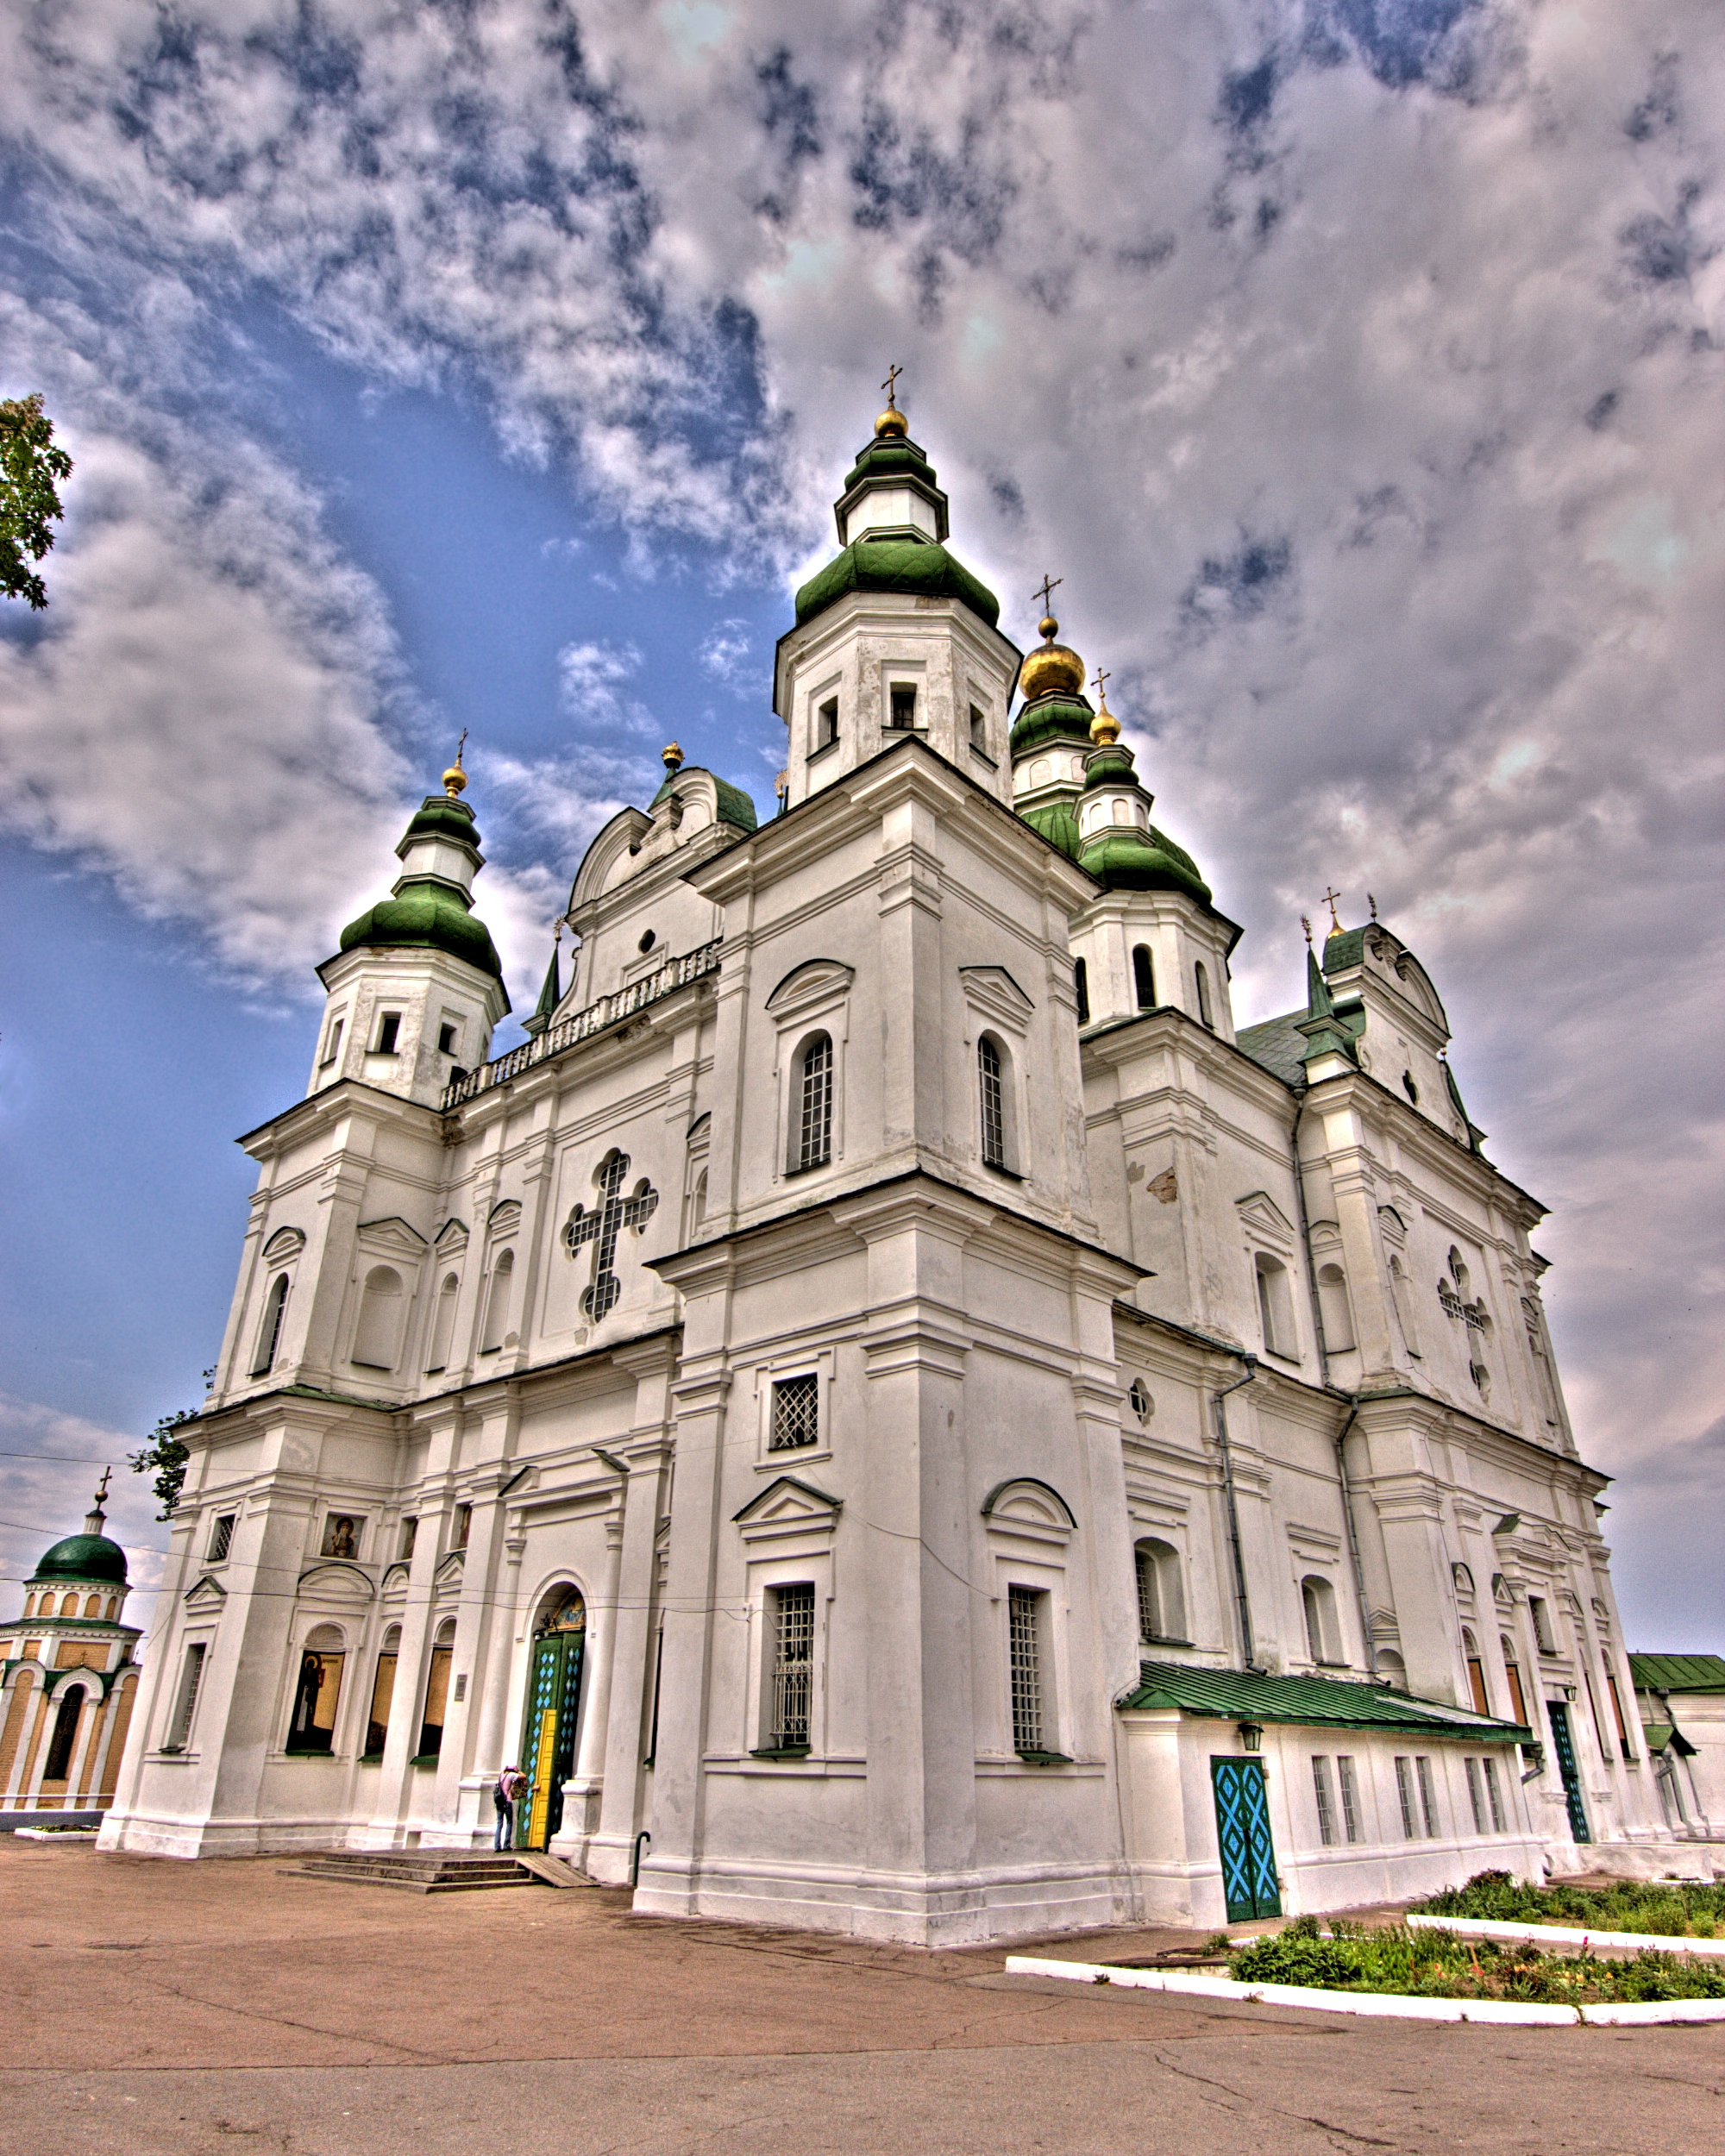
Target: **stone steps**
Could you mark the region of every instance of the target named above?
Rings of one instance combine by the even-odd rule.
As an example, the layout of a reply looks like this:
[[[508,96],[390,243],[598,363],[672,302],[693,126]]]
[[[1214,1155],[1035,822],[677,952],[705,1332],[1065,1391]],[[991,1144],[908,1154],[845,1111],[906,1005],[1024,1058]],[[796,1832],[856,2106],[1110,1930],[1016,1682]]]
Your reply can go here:
[[[297,1876],[390,1887],[428,1894],[531,1886],[540,1883],[535,1873],[511,1854],[421,1849],[405,1852],[332,1851],[310,1855],[297,1869]]]

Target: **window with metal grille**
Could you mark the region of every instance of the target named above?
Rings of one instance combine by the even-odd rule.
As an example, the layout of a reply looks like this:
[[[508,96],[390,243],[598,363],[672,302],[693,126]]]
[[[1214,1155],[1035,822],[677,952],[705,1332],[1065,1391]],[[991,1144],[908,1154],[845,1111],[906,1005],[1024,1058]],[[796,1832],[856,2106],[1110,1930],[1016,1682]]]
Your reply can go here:
[[[1359,1840],[1359,1814],[1355,1763],[1352,1757],[1339,1756],[1336,1760],[1337,1777],[1341,1803],[1345,1836],[1350,1845]]]
[[[208,1645],[201,1642],[187,1645],[179,1689],[166,1738],[161,1748],[166,1752],[179,1752],[185,1750],[195,1711]]]
[[[823,1032],[807,1042],[801,1056],[796,1140],[794,1165],[800,1170],[827,1164],[831,1157],[833,1056],[831,1037]]]
[[[775,1451],[812,1446],[819,1438],[819,1376],[812,1373],[775,1381],[772,1390],[772,1413],[768,1450]]]
[[[1408,1758],[1397,1756],[1394,1762],[1404,1838],[1411,1839],[1419,1838],[1419,1831],[1415,1815],[1411,1763]]]
[[[917,693],[914,684],[893,684],[890,689],[890,725],[893,730],[902,730],[913,729],[915,724]]]
[[[1333,1806],[1330,1785],[1329,1762],[1325,1757],[1313,1756],[1311,1762],[1320,1841],[1325,1846],[1333,1846],[1336,1839]]]
[[[807,1746],[810,1741],[814,1624],[814,1587],[812,1583],[796,1583],[773,1589],[775,1626],[770,1706],[770,1743],[775,1750]]]
[[[1156,1000],[1152,954],[1148,947],[1139,944],[1133,947],[1132,960],[1135,993],[1138,1009],[1147,1010],[1154,1008]]]
[[[1042,1689],[1040,1670],[1039,1607],[1043,1596],[1037,1590],[1011,1586],[1008,1597],[1010,1670],[1013,1744],[1019,1754],[1041,1752],[1044,1749]]]
[[[1439,1818],[1429,1758],[1422,1756],[1414,1758],[1414,1764],[1425,1834],[1429,1838],[1436,1838],[1440,1832]]]
[[[1464,1760],[1470,1802],[1475,1833],[1483,1835],[1486,1831],[1480,1767],[1481,1763],[1471,1757]]]
[[[254,1376],[266,1374],[273,1365],[279,1342],[290,1283],[286,1273],[276,1275],[268,1292],[260,1328],[257,1347],[250,1374]]]
[[[208,1557],[208,1562],[216,1563],[226,1559],[230,1551],[236,1515],[218,1515],[213,1524]]]
[[[978,1059],[981,1119],[982,1156],[984,1164],[999,1169],[1006,1166],[1004,1100],[1001,1056],[993,1038],[984,1034],[978,1042]]]
[[[1500,1834],[1505,1831],[1505,1822],[1499,1783],[1497,1762],[1490,1757],[1481,1761],[1493,1832]]]

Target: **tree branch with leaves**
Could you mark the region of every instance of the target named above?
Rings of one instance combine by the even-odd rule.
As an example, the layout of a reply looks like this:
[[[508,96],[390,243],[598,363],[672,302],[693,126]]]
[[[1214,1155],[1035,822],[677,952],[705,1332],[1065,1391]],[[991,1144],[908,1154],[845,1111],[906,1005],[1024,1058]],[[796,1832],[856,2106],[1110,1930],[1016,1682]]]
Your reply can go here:
[[[55,543],[50,525],[65,516],[57,486],[70,476],[74,467],[69,454],[54,445],[53,423],[46,415],[41,392],[16,400],[0,400],[0,596],[24,599],[34,611],[45,609],[48,603],[44,580],[28,567],[28,561],[40,561]]]

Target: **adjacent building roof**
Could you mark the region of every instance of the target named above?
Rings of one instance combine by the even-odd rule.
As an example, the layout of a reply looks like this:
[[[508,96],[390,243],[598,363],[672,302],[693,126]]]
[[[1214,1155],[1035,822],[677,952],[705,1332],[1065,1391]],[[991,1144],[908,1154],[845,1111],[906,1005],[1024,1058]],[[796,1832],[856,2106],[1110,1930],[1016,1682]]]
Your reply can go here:
[[[1298,1677],[1272,1677],[1220,1669],[1146,1661],[1141,1664],[1139,1689],[1118,1703],[1121,1709],[1176,1708],[1201,1718],[1320,1727],[1373,1728],[1429,1739],[1497,1743],[1533,1741],[1531,1729],[1365,1683]]]
[[[1673,1692],[1725,1692],[1725,1658],[1709,1654],[1631,1653],[1628,1658],[1634,1683],[1639,1690]]]
[[[1290,1087],[1304,1085],[1303,1058],[1309,1044],[1298,1028],[1299,1021],[1308,1014],[1296,1011],[1237,1031],[1236,1044],[1245,1055]]]
[[[64,1539],[48,1548],[31,1574],[28,1584],[62,1579],[78,1582],[97,1581],[125,1585],[128,1576],[127,1561],[123,1548],[103,1534],[85,1532]]]

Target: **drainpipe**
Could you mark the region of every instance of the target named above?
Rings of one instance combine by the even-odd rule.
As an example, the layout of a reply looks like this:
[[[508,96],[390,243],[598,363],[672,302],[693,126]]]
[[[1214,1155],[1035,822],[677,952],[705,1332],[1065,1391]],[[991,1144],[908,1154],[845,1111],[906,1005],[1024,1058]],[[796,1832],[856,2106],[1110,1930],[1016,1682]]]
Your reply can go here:
[[[1228,1395],[1251,1383],[1258,1374],[1257,1358],[1248,1353],[1240,1357],[1245,1365],[1245,1376],[1212,1395],[1212,1407],[1215,1438],[1220,1452],[1241,1638],[1242,1669],[1245,1674],[1265,1674],[1255,1662],[1253,1636],[1237,1506],[1236,1495],[1224,1401]]]
[[[1358,1395],[1346,1395],[1347,1412],[1335,1440],[1337,1473],[1368,1675],[1375,1680],[1377,1674],[1376,1653],[1351,1488],[1346,1460],[1346,1441],[1358,1413]],[[1290,1154],[1299,1225],[1305,1257],[1305,1268],[1321,1383],[1330,1390],[1330,1369],[1320,1299],[1318,1292],[1298,1136],[1307,1096],[1303,1091],[1298,1097],[1290,1136]]]

